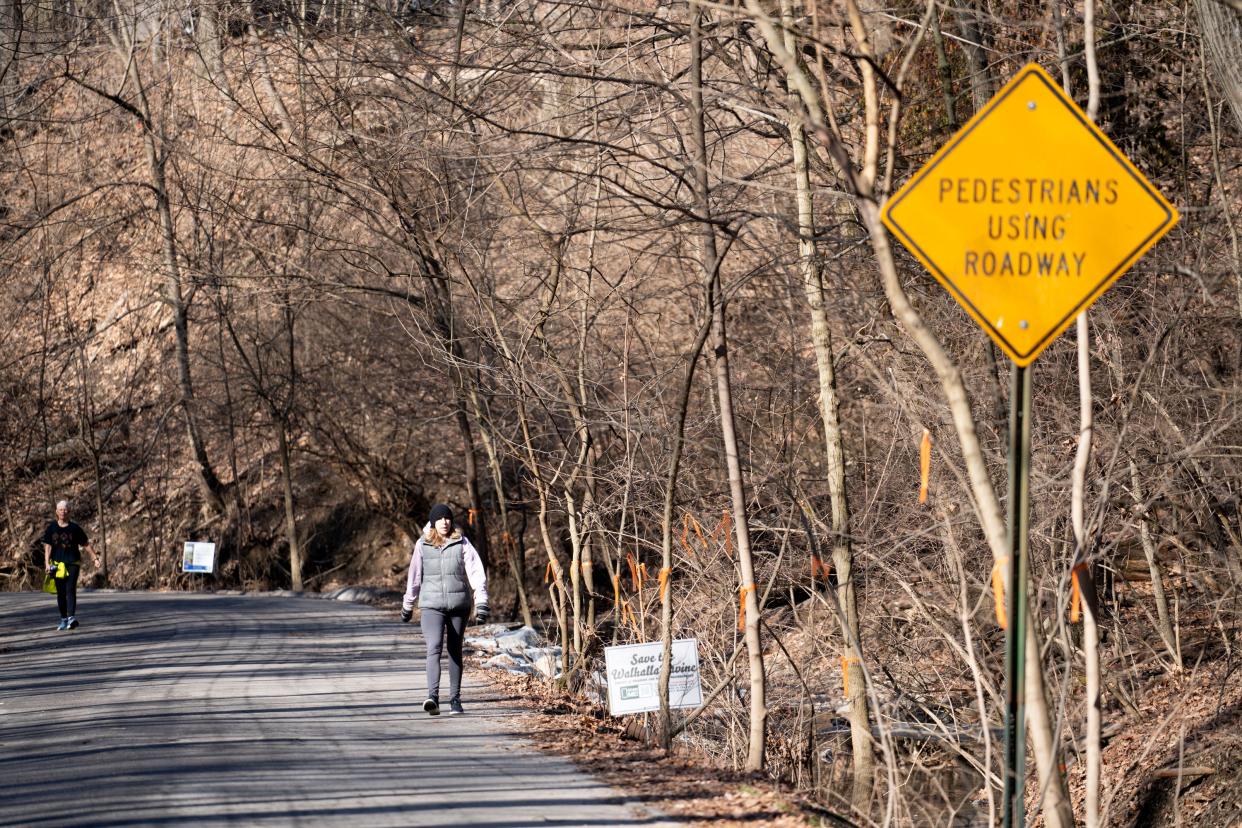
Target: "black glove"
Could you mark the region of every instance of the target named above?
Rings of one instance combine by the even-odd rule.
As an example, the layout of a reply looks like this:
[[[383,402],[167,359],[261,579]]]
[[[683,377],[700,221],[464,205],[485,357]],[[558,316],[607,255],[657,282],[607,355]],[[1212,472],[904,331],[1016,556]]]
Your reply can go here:
[[[410,621],[412,617],[413,608],[407,608],[403,607],[400,612],[400,619],[402,623],[406,623]]]
[[[488,604],[478,604],[475,609],[475,619],[477,623],[485,623],[490,615]]]

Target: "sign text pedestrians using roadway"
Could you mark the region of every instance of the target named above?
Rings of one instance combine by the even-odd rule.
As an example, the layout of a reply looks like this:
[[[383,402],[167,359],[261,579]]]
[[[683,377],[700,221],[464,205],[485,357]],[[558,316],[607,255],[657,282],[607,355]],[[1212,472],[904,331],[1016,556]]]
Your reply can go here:
[[[1028,365],[1060,333],[1178,221],[1178,213],[1042,68],[1033,63],[1024,68],[887,202],[882,213],[884,223],[1019,366]]]

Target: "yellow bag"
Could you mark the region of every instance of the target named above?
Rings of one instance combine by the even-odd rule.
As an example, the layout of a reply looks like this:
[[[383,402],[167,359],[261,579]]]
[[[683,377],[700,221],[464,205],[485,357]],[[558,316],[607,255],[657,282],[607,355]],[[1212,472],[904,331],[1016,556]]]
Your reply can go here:
[[[56,579],[63,579],[67,577],[67,569],[64,562],[58,561],[55,565],[55,570],[47,573],[45,579],[43,586],[43,591],[52,594],[57,594],[57,590],[55,582]]]

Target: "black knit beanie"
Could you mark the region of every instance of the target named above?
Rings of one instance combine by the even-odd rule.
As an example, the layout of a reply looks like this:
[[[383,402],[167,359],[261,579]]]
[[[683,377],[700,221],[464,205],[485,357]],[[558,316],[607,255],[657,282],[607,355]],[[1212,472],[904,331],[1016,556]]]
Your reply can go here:
[[[453,514],[451,509],[448,505],[442,504],[435,504],[430,511],[429,521],[434,529],[437,521],[442,518],[446,518],[453,522]]]

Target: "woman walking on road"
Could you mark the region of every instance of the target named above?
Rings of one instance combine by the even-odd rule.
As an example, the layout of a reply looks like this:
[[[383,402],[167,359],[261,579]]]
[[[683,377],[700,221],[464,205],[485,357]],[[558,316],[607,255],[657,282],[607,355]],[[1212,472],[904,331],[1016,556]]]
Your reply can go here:
[[[81,565],[81,550],[90,552],[95,568],[99,568],[99,560],[84,530],[77,524],[69,520],[69,501],[62,500],[56,503],[56,519],[50,522],[42,537],[46,571],[53,576],[56,588],[57,601],[61,619],[57,630],[71,630],[79,626],[76,616],[76,595]]]
[[[475,618],[479,622],[486,621],[489,614],[485,569],[478,552],[454,524],[452,512],[448,505],[438,504],[431,509],[428,525],[414,546],[400,618],[404,623],[410,620],[416,601],[421,610],[420,622],[427,648],[426,669],[428,696],[422,708],[432,716],[440,713],[439,694],[442,649],[447,632],[449,664],[449,715],[463,714],[460,696],[464,631],[473,600]]]

